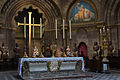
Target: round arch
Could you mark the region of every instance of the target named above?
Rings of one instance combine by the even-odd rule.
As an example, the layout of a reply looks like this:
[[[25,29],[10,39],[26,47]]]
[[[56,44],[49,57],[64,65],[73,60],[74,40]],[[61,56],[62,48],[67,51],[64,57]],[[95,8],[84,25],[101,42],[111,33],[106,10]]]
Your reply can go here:
[[[61,14],[59,9],[55,3],[51,0],[47,1],[43,0],[42,1],[38,0],[8,0],[10,1],[6,2],[1,11],[2,14],[5,14],[5,23],[7,27],[13,27],[13,18],[16,14],[17,16],[17,12],[22,10],[23,8],[31,6],[34,8],[36,8],[40,11],[41,9],[42,13],[43,11],[45,15],[48,20],[48,24],[51,28],[54,24],[53,23],[55,18],[61,17]]]
[[[67,11],[66,19],[69,19],[70,17],[70,13],[74,6],[76,4],[81,1],[87,2],[94,10],[95,12],[95,20],[96,22],[98,18],[97,9],[95,5],[92,1],[86,0],[77,0],[79,1],[75,0],[69,5],[69,7]]]
[[[107,5],[105,9],[105,20],[106,24],[114,24],[118,23],[118,18],[117,15],[118,17],[118,12],[120,8],[119,3],[120,5],[120,1],[118,0],[112,0],[111,2],[111,0],[107,2]]]
[[[7,44],[10,51],[8,52],[10,52],[10,56],[13,56],[14,51],[13,53],[13,51],[15,43],[15,32],[14,28],[16,28],[16,25],[14,17],[19,14],[18,13],[18,12],[24,10],[22,9],[27,8],[31,6],[36,9],[38,9],[38,11],[44,13],[45,18],[46,17],[48,23],[45,25],[48,29],[49,28],[54,27],[55,18],[61,18],[61,14],[59,9],[56,4],[55,4],[53,0],[7,0],[7,1],[4,5],[1,10],[1,13],[4,14],[4,18],[5,22],[4,23],[4,27],[6,27],[10,29],[11,30],[6,30],[6,37],[7,41],[6,39],[7,43],[5,44]]]

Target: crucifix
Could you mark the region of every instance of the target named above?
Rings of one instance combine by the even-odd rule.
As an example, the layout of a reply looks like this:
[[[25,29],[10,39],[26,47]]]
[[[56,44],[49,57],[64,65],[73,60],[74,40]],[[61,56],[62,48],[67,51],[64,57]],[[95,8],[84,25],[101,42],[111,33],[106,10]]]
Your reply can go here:
[[[40,38],[42,38],[42,19],[40,18],[40,24],[35,24],[33,23],[33,24],[31,24],[31,14],[32,14],[32,12],[28,12],[29,15],[29,24],[26,23],[26,21],[24,21],[24,23],[20,23],[18,22],[18,26],[24,26],[24,27],[29,26],[29,57],[31,57],[33,55],[31,54],[31,26],[35,27],[34,26],[40,26]],[[33,32],[35,32],[33,31]],[[33,28],[34,29],[34,28]],[[26,33],[25,33],[26,34]],[[25,36],[26,36],[26,35]],[[34,36],[34,35],[33,35]]]

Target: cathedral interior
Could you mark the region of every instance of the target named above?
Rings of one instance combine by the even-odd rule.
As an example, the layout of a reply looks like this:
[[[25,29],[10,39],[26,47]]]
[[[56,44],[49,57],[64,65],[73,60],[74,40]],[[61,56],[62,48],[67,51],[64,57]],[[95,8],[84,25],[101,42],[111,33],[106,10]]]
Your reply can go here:
[[[91,72],[101,72],[103,69],[102,65],[105,60],[109,66],[109,71],[111,70],[115,70],[119,71],[120,67],[120,62],[119,64],[120,58],[120,0],[0,0],[0,73],[1,71],[0,76],[3,71],[16,70],[18,66],[19,58],[31,57],[35,58],[46,57],[79,57],[83,57],[85,61],[85,68],[89,70]],[[92,79],[95,80],[100,80],[98,79]],[[1,80],[5,80],[7,79],[3,79]],[[102,80],[106,80],[108,79],[104,79]],[[114,80],[118,80],[120,79],[116,79]],[[115,79],[110,79],[113,80]]]

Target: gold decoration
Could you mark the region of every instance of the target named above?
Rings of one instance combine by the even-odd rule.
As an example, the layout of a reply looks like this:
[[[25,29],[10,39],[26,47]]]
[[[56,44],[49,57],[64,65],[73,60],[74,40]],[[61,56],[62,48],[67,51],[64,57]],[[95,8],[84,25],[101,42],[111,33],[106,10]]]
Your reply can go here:
[[[45,57],[43,55],[42,52],[40,52],[40,56],[38,57],[43,58]]]
[[[61,51],[60,50],[56,50],[56,55],[55,56],[57,57],[61,57]]]
[[[51,72],[56,72],[60,69],[61,61],[48,61],[47,64],[48,70]]]
[[[27,53],[26,55],[26,51],[25,49],[23,58],[28,58]]]

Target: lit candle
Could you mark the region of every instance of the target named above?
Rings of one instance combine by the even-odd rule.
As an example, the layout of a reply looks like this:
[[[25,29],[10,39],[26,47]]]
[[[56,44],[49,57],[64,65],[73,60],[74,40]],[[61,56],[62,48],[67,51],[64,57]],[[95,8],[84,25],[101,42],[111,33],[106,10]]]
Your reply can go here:
[[[34,17],[33,19],[33,39],[34,37]]]
[[[65,39],[65,33],[64,24],[65,22],[63,18],[63,39]]]
[[[26,38],[26,17],[24,17],[24,38]]]
[[[71,20],[69,20],[69,29],[70,35],[70,39],[72,39],[71,34]]]
[[[42,38],[42,18],[40,18],[40,38]]]
[[[56,32],[56,40],[57,38],[57,19],[55,20]]]

